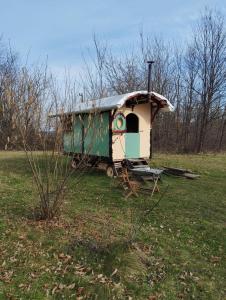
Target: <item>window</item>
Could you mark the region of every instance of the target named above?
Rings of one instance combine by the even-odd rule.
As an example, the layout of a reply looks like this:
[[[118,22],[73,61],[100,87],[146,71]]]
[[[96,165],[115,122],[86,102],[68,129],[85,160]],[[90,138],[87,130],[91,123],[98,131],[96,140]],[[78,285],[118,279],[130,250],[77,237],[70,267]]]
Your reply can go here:
[[[138,133],[139,131],[139,121],[138,116],[133,113],[131,113],[127,115],[126,118],[127,133]]]

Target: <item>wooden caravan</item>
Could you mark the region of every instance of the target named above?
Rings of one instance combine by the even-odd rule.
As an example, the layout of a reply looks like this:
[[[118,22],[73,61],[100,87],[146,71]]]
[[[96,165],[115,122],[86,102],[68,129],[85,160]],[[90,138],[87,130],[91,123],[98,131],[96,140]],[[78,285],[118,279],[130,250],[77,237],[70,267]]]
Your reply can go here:
[[[76,165],[76,160],[85,155],[87,155],[92,163],[100,164],[106,168],[108,175],[117,174],[117,167],[120,167],[123,162],[132,163],[136,161],[146,161],[150,155],[150,132],[155,115],[160,111],[168,112],[173,111],[173,106],[166,98],[156,92],[139,91],[129,93],[100,99],[91,101],[78,103],[73,111],[63,115],[63,120],[65,124],[65,128],[63,140],[64,153],[71,155],[73,159],[72,163]]]

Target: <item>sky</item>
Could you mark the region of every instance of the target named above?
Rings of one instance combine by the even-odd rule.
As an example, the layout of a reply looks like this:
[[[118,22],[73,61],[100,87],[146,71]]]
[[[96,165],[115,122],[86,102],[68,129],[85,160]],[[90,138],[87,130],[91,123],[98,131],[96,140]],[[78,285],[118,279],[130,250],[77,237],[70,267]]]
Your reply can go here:
[[[182,42],[189,38],[192,26],[197,22],[201,12],[205,6],[219,10],[226,18],[226,0],[175,0],[167,1],[160,0],[156,1],[150,0],[89,0],[0,0],[0,33],[3,37],[4,42],[10,44],[20,55],[24,59],[28,58],[30,63],[39,63],[48,60],[48,65],[55,75],[61,77],[64,73],[66,69],[74,72],[82,70],[83,62],[82,55],[87,52],[87,49],[92,49],[92,37],[94,33],[98,36],[99,40],[104,40],[110,46],[116,54],[128,49],[137,43],[139,33],[142,29],[145,34],[152,36],[159,36],[169,40]]]

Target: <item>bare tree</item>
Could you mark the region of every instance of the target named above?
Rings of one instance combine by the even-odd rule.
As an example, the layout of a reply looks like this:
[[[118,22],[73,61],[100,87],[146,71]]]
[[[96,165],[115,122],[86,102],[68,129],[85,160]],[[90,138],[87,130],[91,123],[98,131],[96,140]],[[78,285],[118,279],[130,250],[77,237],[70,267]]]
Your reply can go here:
[[[197,148],[196,147],[197,152],[203,151],[209,124],[215,119],[216,113],[219,107],[221,107],[223,97],[225,96],[226,86],[226,34],[224,30],[224,24],[222,16],[219,13],[207,10],[201,19],[194,34],[194,54],[196,59],[198,80],[197,85],[200,98],[198,109],[199,110],[198,127],[198,133],[196,142]]]
[[[222,150],[226,148],[225,131],[225,112],[224,114],[226,91],[226,38],[224,21],[220,13],[206,9],[201,17],[193,33],[193,39],[181,49],[157,37],[146,36],[141,31],[137,45],[126,51],[122,50],[120,54],[115,55],[113,49],[95,35],[93,37],[93,50],[88,49],[88,55],[84,55],[84,71],[81,77],[77,79],[76,83],[69,81],[65,84],[67,92],[60,96],[72,108],[75,104],[77,97],[72,95],[80,93],[82,100],[97,99],[115,94],[121,94],[137,90],[143,90],[147,88],[147,69],[146,60],[151,59],[155,60],[152,77],[152,89],[166,96],[175,106],[175,114],[160,114],[156,117],[153,136],[156,151],[195,152],[214,150]],[[23,114],[23,120],[29,127],[30,141],[36,139],[37,135],[34,118],[39,109],[40,94],[47,90],[45,86],[48,82],[44,78],[45,70],[29,70],[20,66],[17,56],[11,49],[5,48],[0,52],[0,148],[5,149],[18,148],[22,146],[15,120],[15,112],[20,106],[23,110],[27,104],[30,110]],[[30,82],[30,88],[22,91],[23,81]],[[33,105],[29,105],[31,89],[33,96]],[[23,105],[21,103],[21,94],[24,94]]]
[[[3,48],[0,57],[0,133],[1,137],[0,142],[0,148],[5,149],[12,149],[17,139],[17,136],[15,124],[15,114],[16,96],[15,98],[16,93],[18,73],[17,59],[17,55],[9,48]]]
[[[195,110],[197,108],[196,104],[198,99],[198,94],[196,91],[197,67],[195,53],[193,48],[188,47],[187,52],[184,59],[184,64],[185,66],[183,71],[184,75],[183,81],[184,87],[184,94],[182,94],[183,98],[182,115],[182,152],[188,152],[194,150],[194,139],[191,138],[194,133],[193,129],[192,131],[192,126],[194,122]]]
[[[72,84],[66,84],[64,92],[58,89],[54,81],[45,68],[41,70],[35,69],[32,74],[25,69],[22,70],[19,79],[17,98],[17,117],[16,121],[19,132],[22,139],[22,145],[31,169],[38,195],[37,206],[34,211],[34,215],[36,219],[51,219],[59,215],[65,199],[66,187],[68,180],[73,173],[74,175],[74,184],[79,183],[90,161],[89,153],[91,153],[93,148],[93,141],[99,138],[103,130],[102,121],[102,117],[98,110],[94,110],[86,115],[84,121],[84,115],[73,112],[72,104],[76,103],[76,96],[71,88]],[[75,147],[79,147],[84,139],[86,140],[86,151],[83,155]],[[79,122],[79,127],[84,127],[84,135],[79,134],[76,129]],[[91,135],[89,132],[94,128]],[[93,126],[97,124],[100,126]]]
[[[221,151],[222,149],[223,139],[224,139],[226,127],[226,107],[225,107],[223,112],[222,115],[220,125],[219,136],[219,140],[218,149],[216,150]]]

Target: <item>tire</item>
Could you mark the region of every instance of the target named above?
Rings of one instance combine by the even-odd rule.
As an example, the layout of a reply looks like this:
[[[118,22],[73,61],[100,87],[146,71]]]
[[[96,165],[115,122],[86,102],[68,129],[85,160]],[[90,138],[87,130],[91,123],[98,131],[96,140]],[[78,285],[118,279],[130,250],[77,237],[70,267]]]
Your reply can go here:
[[[110,165],[106,168],[106,175],[111,178],[113,178],[115,174],[114,171],[113,167],[114,166]]]
[[[77,160],[73,159],[71,161],[71,167],[72,169],[76,169],[78,165],[78,164]]]

